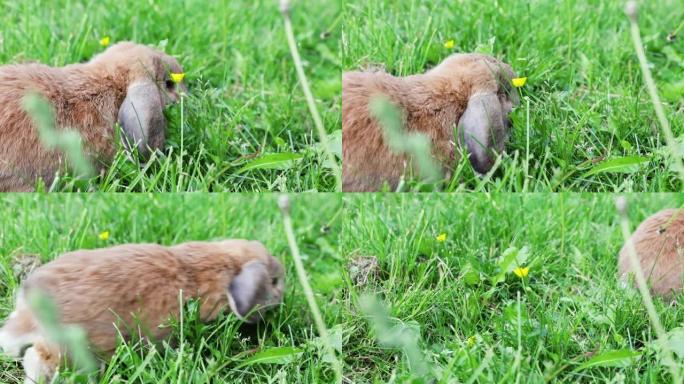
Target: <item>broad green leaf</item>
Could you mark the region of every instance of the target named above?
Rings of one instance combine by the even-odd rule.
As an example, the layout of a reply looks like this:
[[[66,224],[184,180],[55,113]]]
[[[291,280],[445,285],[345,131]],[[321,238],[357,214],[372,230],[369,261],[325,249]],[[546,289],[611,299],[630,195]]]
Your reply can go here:
[[[588,368],[597,367],[625,367],[630,365],[642,355],[639,352],[626,349],[621,350],[613,350],[604,352],[593,357],[589,360],[583,363],[576,368],[575,371],[583,370]]]
[[[339,158],[342,159],[342,130],[336,130],[328,135],[328,145],[329,151]]]
[[[683,68],[684,68],[684,58],[682,58],[671,46],[667,46],[663,48],[663,53],[667,56],[668,60],[669,61],[677,64]]]
[[[669,347],[679,359],[684,358],[684,327],[678,327],[668,331],[666,340]],[[650,343],[652,348],[658,351],[662,350],[662,345],[658,341],[654,341]]]
[[[279,137],[275,137],[274,139],[274,143],[279,147],[282,146],[286,146],[287,144],[285,140]]]
[[[679,81],[671,83],[663,84],[661,88],[663,97],[667,100],[672,102],[676,102],[684,98],[684,80]]]
[[[505,250],[499,260],[499,264],[500,272],[491,280],[494,286],[505,279],[505,275],[517,267],[525,264],[529,255],[529,248],[526,246],[520,249],[513,246]]]
[[[237,173],[242,173],[250,170],[259,169],[277,169],[281,170],[290,168],[292,166],[304,156],[302,154],[292,153],[275,153],[273,154],[267,154],[252,160],[241,168]]]
[[[472,285],[476,285],[481,282],[480,281],[480,274],[469,262],[464,268],[462,273],[462,277],[465,283],[472,286]]]
[[[482,42],[477,45],[474,50],[474,52],[485,54],[489,54],[489,55],[493,54],[496,40],[496,37],[492,36],[486,42]]]
[[[339,76],[335,76],[335,77],[318,81],[314,83],[314,91],[317,99],[321,100],[331,100],[337,97],[341,94],[341,79]]]
[[[239,368],[256,364],[286,364],[292,361],[296,355],[302,354],[303,350],[295,347],[274,347],[254,354],[253,356],[245,360],[235,368]]]
[[[640,165],[649,162],[649,158],[638,156],[629,156],[625,157],[622,157],[610,159],[602,162],[593,167],[589,172],[585,173],[584,178],[599,173],[632,173],[638,171]]]

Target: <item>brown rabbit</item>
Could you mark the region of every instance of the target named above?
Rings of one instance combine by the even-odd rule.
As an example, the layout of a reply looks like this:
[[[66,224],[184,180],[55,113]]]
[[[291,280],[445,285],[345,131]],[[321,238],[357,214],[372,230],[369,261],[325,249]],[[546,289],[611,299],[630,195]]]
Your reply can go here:
[[[652,293],[665,297],[669,297],[674,293],[681,291],[684,268],[684,211],[676,209],[667,209],[654,214],[643,221],[631,236],[642,271],[650,286]],[[625,244],[620,251],[618,266],[620,280],[627,284],[632,271],[627,245]]]
[[[228,307],[237,316],[253,323],[261,318],[266,310],[282,302],[284,287],[284,270],[280,262],[270,254],[260,242],[245,240],[228,240],[217,242],[190,242],[168,247],[154,244],[130,244],[101,249],[70,252],[35,270],[20,287],[15,310],[0,330],[0,349],[7,355],[21,357],[23,350],[23,361],[27,383],[52,377],[65,355],[64,347],[45,334],[27,302],[31,294],[39,292],[51,299],[56,305],[61,324],[79,326],[85,331],[93,351],[104,357],[110,355],[117,346],[117,329],[126,338],[141,334],[155,342],[169,336],[170,328],[161,326],[171,318],[177,317],[181,310],[180,300],[199,299],[199,315],[203,321],[211,321]]]
[[[49,186],[57,172],[64,168],[63,154],[44,147],[32,118],[24,111],[22,101],[27,94],[36,93],[49,101],[55,110],[56,129],[73,129],[80,134],[87,155],[100,169],[110,163],[116,151],[115,124],[119,122],[124,134],[124,143],[130,148],[136,146],[143,156],[147,155],[149,150],[161,148],[165,141],[165,129],[166,123],[163,113],[164,106],[179,100],[179,90],[185,91],[187,87],[182,83],[176,86],[169,73],[180,73],[184,70],[174,58],[149,47],[128,42],[124,42],[112,46],[85,64],[74,64],[58,68],[37,64],[8,65],[0,67],[0,191],[32,191],[37,180],[42,178]]]
[[[384,96],[402,111],[404,129],[410,132],[419,132],[426,135],[432,143],[433,155],[448,173],[459,159],[455,152],[456,143],[465,144],[470,154],[469,159],[474,169],[480,173],[487,173],[494,164],[497,152],[501,152],[509,130],[508,114],[519,101],[517,93],[511,90],[510,80],[516,76],[509,66],[491,57],[479,54],[457,54],[449,57],[436,67],[424,74],[402,77],[396,77],[383,72],[350,72],[343,74],[342,118],[343,122],[343,191],[378,191],[385,182],[394,190],[405,171],[405,166],[409,160],[405,155],[393,153],[386,143],[382,128],[371,115],[368,105],[375,96]],[[459,126],[458,138],[454,137],[454,126]]]

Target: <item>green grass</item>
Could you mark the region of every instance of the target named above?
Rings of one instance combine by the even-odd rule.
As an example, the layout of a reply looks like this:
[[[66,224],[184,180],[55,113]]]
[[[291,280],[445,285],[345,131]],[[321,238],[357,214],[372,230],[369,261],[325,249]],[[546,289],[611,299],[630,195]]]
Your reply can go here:
[[[513,132],[502,163],[493,177],[482,179],[475,177],[465,158],[461,161],[444,189],[448,191],[476,190],[499,191],[679,191],[682,185],[665,154],[664,141],[645,87],[629,32],[629,22],[623,11],[624,1],[614,0],[591,2],[573,0],[557,1],[437,1],[423,0],[389,1],[345,1],[342,45],[343,69],[347,71],[379,66],[396,75],[422,73],[453,53],[478,51],[491,54],[512,65],[519,75],[529,78],[522,90],[522,103],[513,115]],[[680,0],[641,1],[639,20],[647,54],[664,102],[667,116],[679,143],[684,142],[684,65],[683,8]],[[620,170],[586,174],[605,161],[623,158],[636,161],[640,157],[648,158],[647,164],[623,166]],[[452,49],[445,48],[444,43],[450,39],[456,42]],[[677,31],[679,36],[668,42],[667,35]]]
[[[191,95],[184,101],[182,119],[180,105],[169,108],[168,114],[167,145],[163,155],[146,164],[128,160],[122,153],[105,175],[85,181],[68,177],[56,186],[55,190],[150,191],[331,191],[335,189],[335,179],[327,165],[293,65],[284,31],[283,20],[275,0],[166,1],[153,3],[130,0],[109,0],[93,2],[63,0],[51,1],[32,0],[19,2],[2,0],[0,20],[0,64],[36,61],[56,66],[85,61],[103,49],[98,42],[101,37],[110,36],[113,43],[124,40],[164,47],[166,52],[177,57],[186,71]],[[334,133],[340,131],[340,61],[338,48],[340,32],[340,5],[335,2],[313,0],[293,2],[293,22],[297,41],[327,132]],[[271,153],[295,153],[304,157],[294,162],[279,163],[279,167],[238,172],[254,158]]]
[[[130,195],[98,194],[19,195],[0,196],[0,319],[6,318],[13,306],[13,295],[19,284],[11,269],[17,257],[23,254],[37,254],[46,262],[66,251],[132,242],[154,242],[164,244],[174,244],[185,241],[230,238],[248,238],[262,241],[273,254],[285,262],[287,278],[284,304],[265,321],[255,326],[246,326],[230,314],[212,323],[204,325],[198,322],[189,307],[182,328],[178,326],[174,333],[175,347],[158,348],[154,354],[150,348],[132,345],[121,345],[97,383],[150,383],[289,382],[331,382],[333,374],[327,365],[320,363],[321,345],[306,302],[296,278],[275,195],[143,194]],[[321,304],[327,302],[340,285],[341,256],[337,252],[343,218],[341,196],[334,194],[292,197],[292,212],[296,237],[314,289]],[[280,364],[256,364],[239,367],[257,351],[268,351],[278,347],[297,347],[304,351],[291,360],[281,359]],[[0,383],[23,383],[21,364],[0,356]],[[336,324],[341,304],[324,309],[324,320],[329,324]],[[110,238],[105,242],[97,236],[105,230],[110,232]],[[65,373],[61,379],[74,383],[75,377]]]
[[[655,338],[638,292],[620,288],[617,279],[617,255],[623,243],[613,194],[495,194],[417,195],[348,195],[344,198],[347,216],[356,218],[343,226],[342,250],[351,262],[359,257],[377,257],[378,268],[365,285],[346,277],[346,295],[349,299],[345,325],[345,359],[351,382],[407,382],[417,373],[401,351],[378,342],[376,337],[385,333],[364,314],[370,314],[363,297],[370,295],[379,297],[388,309],[389,326],[408,334],[419,334],[416,350],[430,369],[423,382],[451,383],[456,382],[532,382],[671,382],[667,368],[656,356],[653,345]],[[646,217],[665,207],[678,207],[684,203],[684,196],[671,194],[628,195],[628,210],[632,228]],[[499,257],[512,248],[527,247],[529,274],[523,281],[510,271],[497,285],[493,281],[500,271]],[[581,363],[610,350],[629,350],[642,354],[640,359],[622,367],[598,367],[579,369]],[[684,316],[681,306],[656,299],[656,307],[666,331],[681,326]],[[447,234],[445,243],[435,239],[441,233]]]

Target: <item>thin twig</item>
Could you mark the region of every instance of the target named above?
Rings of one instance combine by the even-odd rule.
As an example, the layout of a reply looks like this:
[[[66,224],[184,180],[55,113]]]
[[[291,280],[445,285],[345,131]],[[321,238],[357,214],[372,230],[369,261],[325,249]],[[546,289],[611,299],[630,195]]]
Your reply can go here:
[[[319,138],[325,154],[329,161],[336,180],[336,190],[341,190],[341,174],[339,165],[334,155],[330,150],[328,135],[325,130],[324,125],[319,113],[305,73],[303,67],[299,54],[292,26],[290,14],[291,10],[289,0],[280,0],[280,11],[284,18],[285,30],[289,46],[299,80],[315,125],[318,131]]]
[[[290,214],[290,203],[287,195],[281,195],[278,201],[278,204],[283,216],[284,227],[299,281],[302,287],[311,311],[321,339],[328,355],[333,369],[335,373],[335,383],[342,383],[342,367],[331,344],[328,332],[317,304],[315,300],[314,292],[310,285],[304,268],[296,241]]]

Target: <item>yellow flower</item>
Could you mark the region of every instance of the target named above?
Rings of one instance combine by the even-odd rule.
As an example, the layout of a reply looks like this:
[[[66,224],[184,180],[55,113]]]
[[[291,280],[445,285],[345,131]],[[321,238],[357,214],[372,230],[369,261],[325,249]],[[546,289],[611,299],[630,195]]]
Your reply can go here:
[[[516,267],[513,271],[513,273],[521,279],[527,276],[529,272],[529,267]]]
[[[446,233],[442,233],[440,234],[436,237],[437,242],[438,241],[439,242],[443,242],[445,241],[447,236]]]
[[[170,73],[171,78],[174,83],[179,83],[184,80],[185,74],[185,73]]]
[[[104,47],[107,47],[110,43],[110,37],[108,36],[106,36],[99,40],[99,44]]]
[[[455,41],[452,39],[453,40],[449,40],[444,43],[444,47],[448,49],[452,49],[455,45]]]
[[[467,339],[467,346],[470,347],[474,346],[476,344],[477,338],[474,336],[472,336]]]
[[[102,231],[98,236],[100,240],[107,241],[109,239],[110,233],[109,231]]]
[[[524,86],[527,80],[527,77],[524,77],[520,78],[513,78],[511,81],[513,86],[517,88]]]

